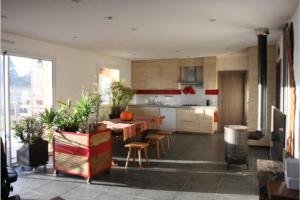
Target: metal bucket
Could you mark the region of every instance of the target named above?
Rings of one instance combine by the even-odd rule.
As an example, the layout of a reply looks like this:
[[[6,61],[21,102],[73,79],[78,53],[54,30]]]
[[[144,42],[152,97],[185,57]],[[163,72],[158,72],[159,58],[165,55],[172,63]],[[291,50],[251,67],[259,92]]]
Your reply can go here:
[[[248,138],[247,134],[248,132],[248,128],[247,126],[235,125],[229,125],[224,127],[225,131],[224,130],[225,151],[225,160],[227,163],[227,169],[229,169],[231,163],[232,164],[246,164],[248,170]]]

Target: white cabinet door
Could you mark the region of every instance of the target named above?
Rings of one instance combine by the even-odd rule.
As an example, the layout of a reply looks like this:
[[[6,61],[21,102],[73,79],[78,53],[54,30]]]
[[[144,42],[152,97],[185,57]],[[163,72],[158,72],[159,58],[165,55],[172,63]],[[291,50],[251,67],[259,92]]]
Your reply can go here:
[[[160,128],[163,130],[164,129],[169,129],[175,131],[176,129],[176,108],[171,108],[161,107],[160,110],[160,115],[164,116],[166,118],[163,121],[163,122]]]

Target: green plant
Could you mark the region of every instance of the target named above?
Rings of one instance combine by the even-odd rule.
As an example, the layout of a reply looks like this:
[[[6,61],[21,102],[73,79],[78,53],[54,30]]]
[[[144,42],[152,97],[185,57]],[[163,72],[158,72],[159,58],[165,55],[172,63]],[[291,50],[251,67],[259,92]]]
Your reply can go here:
[[[79,114],[80,113],[75,113],[71,106],[71,101],[72,100],[68,99],[67,103],[62,102],[58,102],[60,106],[57,112],[57,116],[54,121],[53,124],[59,131],[67,131],[74,132],[78,131],[80,122],[81,120]]]
[[[81,96],[80,100],[78,100],[75,106],[73,111],[75,116],[76,114],[80,121],[80,124],[84,126],[83,131],[84,132],[89,132],[89,119],[91,115],[94,111],[93,112],[93,107],[92,100],[89,94],[83,92],[81,95]]]
[[[98,89],[94,87],[92,91],[88,90],[83,90],[81,96],[81,97],[77,102],[74,108],[74,114],[77,114],[81,121],[81,125],[84,127],[82,131],[87,132],[91,132],[90,128],[90,124],[95,124],[98,122],[100,105],[101,103],[101,95],[99,94],[99,90],[96,90]]]
[[[101,102],[101,97],[98,86],[94,84],[93,88],[87,89],[82,90],[81,98],[76,102],[73,107],[70,98],[66,103],[61,101],[58,102],[59,106],[57,110],[52,109],[46,109],[41,113],[39,115],[39,119],[41,123],[45,125],[48,129],[55,127],[59,131],[67,131],[74,132],[79,131],[87,133],[91,131],[89,128],[91,123],[97,123],[99,119],[99,115]]]
[[[14,122],[12,129],[15,130],[15,136],[20,139],[22,143],[28,144],[32,144],[39,140],[43,136],[44,130],[43,124],[35,118],[31,117],[25,117],[24,119],[17,121]]]
[[[59,113],[52,108],[48,109],[47,107],[44,111],[44,112],[39,113],[39,120],[42,124],[46,125],[46,128],[52,128],[54,126],[54,122],[58,114]]]
[[[102,100],[99,87],[97,83],[96,83],[89,89],[84,89],[83,92],[84,93],[88,95],[90,100],[89,102],[91,107],[92,112],[90,113],[93,115],[89,117],[93,118],[93,122],[96,123],[99,121],[99,114]]]
[[[59,130],[76,132],[81,128],[80,132],[85,132],[87,133],[91,131],[89,124],[98,122],[99,113],[99,109],[101,101],[101,95],[95,90],[91,91],[83,90],[80,99],[74,104],[73,108],[69,99],[67,103],[59,102],[60,106],[58,110],[54,119],[53,123]]]
[[[100,93],[99,95],[99,90],[94,91],[96,92],[91,93],[91,100],[93,107],[95,115],[94,123],[97,123],[99,120],[99,115],[101,103],[102,101]]]
[[[120,112],[124,111],[129,103],[132,99],[134,95],[134,90],[133,90],[129,87],[127,87],[123,81],[116,81],[111,84],[111,90],[112,108],[112,114],[116,116],[117,114],[118,116]]]
[[[49,143],[50,145],[53,138],[54,129],[55,124],[54,124],[58,114],[58,112],[52,108],[48,109],[47,107],[43,112],[39,113],[38,120],[45,126],[44,131],[45,136],[46,136]]]

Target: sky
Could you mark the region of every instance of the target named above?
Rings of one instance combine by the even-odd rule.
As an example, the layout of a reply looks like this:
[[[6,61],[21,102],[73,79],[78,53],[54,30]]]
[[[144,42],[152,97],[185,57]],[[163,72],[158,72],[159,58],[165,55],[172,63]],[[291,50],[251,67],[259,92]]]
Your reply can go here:
[[[30,73],[34,68],[39,66],[40,64],[39,60],[37,59],[28,58],[24,57],[14,56],[10,56],[10,59],[11,61],[15,66],[16,71],[19,76],[24,76]],[[47,61],[43,60],[43,64],[49,64],[47,63],[52,61]]]

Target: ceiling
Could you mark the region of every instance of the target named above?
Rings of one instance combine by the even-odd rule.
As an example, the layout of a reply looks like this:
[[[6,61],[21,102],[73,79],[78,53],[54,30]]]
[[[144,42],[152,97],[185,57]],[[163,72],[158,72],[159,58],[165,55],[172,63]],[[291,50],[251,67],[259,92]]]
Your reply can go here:
[[[248,47],[256,45],[257,41],[254,29],[262,27],[270,27],[269,43],[275,43],[279,38],[281,29],[290,18],[299,4],[299,0],[187,0],[25,0],[2,0],[2,31],[53,42],[89,51],[102,52],[115,56],[134,60],[139,59],[169,58],[192,57],[212,55],[222,55]],[[114,17],[111,21],[106,18],[110,16]]]

